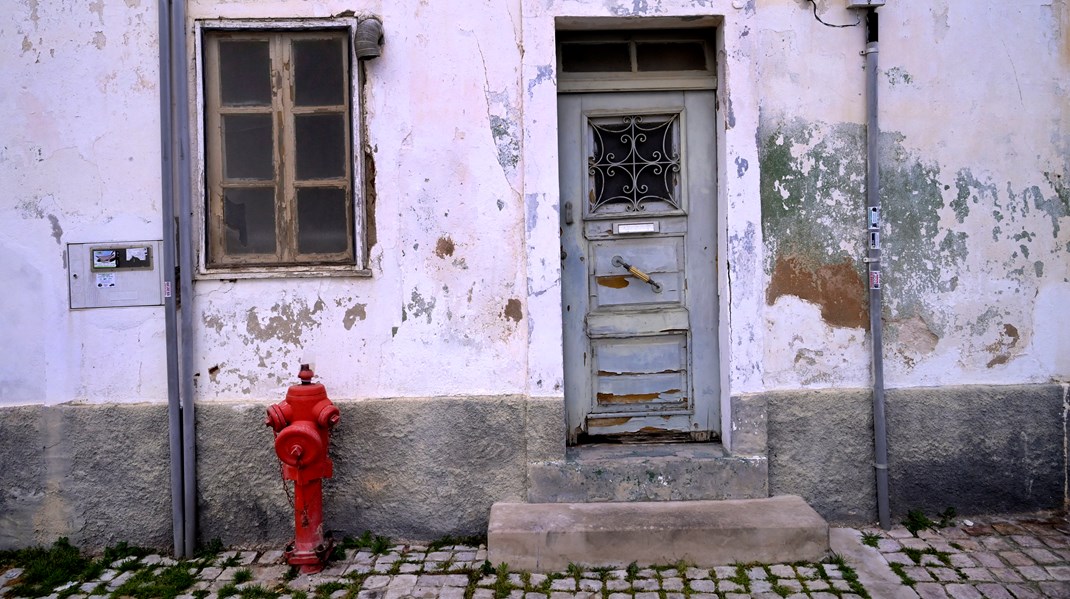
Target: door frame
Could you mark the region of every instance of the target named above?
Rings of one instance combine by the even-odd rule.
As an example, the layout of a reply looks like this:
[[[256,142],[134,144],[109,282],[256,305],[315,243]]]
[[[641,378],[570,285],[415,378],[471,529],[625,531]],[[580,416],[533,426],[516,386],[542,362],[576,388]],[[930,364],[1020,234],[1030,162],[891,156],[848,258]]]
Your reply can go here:
[[[726,439],[728,434],[729,407],[727,381],[726,329],[728,310],[722,290],[726,289],[725,236],[726,213],[724,209],[724,167],[721,158],[724,154],[724,125],[721,119],[716,75],[720,68],[719,61],[715,60],[715,40],[719,31],[708,24],[702,32],[708,41],[707,50],[711,66],[707,73],[675,72],[655,80],[649,78],[606,77],[604,73],[588,78],[581,74],[571,74],[562,69],[560,39],[557,48],[559,87],[555,93],[556,108],[560,110],[562,96],[594,92],[629,94],[646,91],[682,92],[689,90],[708,90],[713,94],[708,161],[714,180],[709,198],[714,212],[702,224],[713,228],[714,242],[710,277],[712,286],[710,300],[717,304],[713,307],[712,325],[715,329],[708,340],[714,359],[714,379],[718,386],[709,397],[708,414],[698,417],[696,396],[689,402],[691,413],[690,418],[703,420],[707,430]],[[565,414],[568,443],[576,443],[579,429],[586,429],[586,415],[577,417],[578,412],[566,399]],[[563,254],[566,231],[564,221],[570,199],[559,194],[557,211],[561,219],[560,233]],[[565,269],[562,265],[562,302],[560,308],[563,335],[569,325],[564,283]],[[589,352],[594,350],[586,331],[586,317],[571,319],[582,329],[580,339]],[[583,229],[584,206],[572,200],[574,226]],[[643,39],[658,38],[658,29],[622,33],[627,37]],[[687,336],[688,352],[687,369],[691,369],[691,353],[694,348],[692,331],[689,325]],[[686,278],[694,276],[698,256],[693,256],[690,264],[684,264]],[[570,357],[563,337],[563,369],[568,372]],[[557,135],[560,140],[563,127],[581,126],[576,123],[563,123],[559,115]],[[692,133],[682,121],[680,135],[682,143]],[[596,377],[589,373],[579,385],[593,386]],[[613,38],[613,32],[602,30],[595,34],[597,39]],[[590,242],[582,231],[577,235],[583,246]],[[563,381],[566,394],[575,382]],[[558,175],[558,186],[567,174],[562,170]],[[697,435],[694,440],[708,440],[708,436]],[[558,145],[558,162],[564,148]],[[589,115],[581,109],[581,118],[585,120]],[[688,386],[698,390],[698,382],[693,382]],[[565,38],[574,40],[578,37],[573,33]],[[591,412],[591,406],[587,406],[585,414]]]

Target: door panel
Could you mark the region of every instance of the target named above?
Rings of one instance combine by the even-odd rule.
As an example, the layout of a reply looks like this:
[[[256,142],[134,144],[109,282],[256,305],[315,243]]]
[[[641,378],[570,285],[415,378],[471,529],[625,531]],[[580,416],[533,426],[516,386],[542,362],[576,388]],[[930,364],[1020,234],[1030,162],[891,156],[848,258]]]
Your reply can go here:
[[[689,433],[696,439],[718,434],[719,378],[716,326],[716,270],[714,96],[712,91],[562,94],[559,99],[565,387],[570,442],[584,435],[658,434]]]
[[[660,238],[634,238],[589,242],[592,271],[590,289],[592,309],[615,307],[632,308],[647,304],[681,304],[683,297],[683,237],[664,237]],[[657,287],[636,278],[621,266],[613,263],[618,257],[649,275]]]

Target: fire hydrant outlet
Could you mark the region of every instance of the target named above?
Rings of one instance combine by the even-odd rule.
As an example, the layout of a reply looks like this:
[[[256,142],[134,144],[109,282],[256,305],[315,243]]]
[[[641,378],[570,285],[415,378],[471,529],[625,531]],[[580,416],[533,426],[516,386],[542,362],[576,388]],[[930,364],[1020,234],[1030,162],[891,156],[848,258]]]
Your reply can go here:
[[[306,421],[300,421],[291,424],[282,430],[276,438],[276,452],[280,460],[291,466],[298,467],[316,463],[325,451],[324,440],[314,425]]]
[[[317,419],[320,426],[328,428],[332,427],[340,421],[340,414],[338,408],[333,405],[327,405],[322,408]]]

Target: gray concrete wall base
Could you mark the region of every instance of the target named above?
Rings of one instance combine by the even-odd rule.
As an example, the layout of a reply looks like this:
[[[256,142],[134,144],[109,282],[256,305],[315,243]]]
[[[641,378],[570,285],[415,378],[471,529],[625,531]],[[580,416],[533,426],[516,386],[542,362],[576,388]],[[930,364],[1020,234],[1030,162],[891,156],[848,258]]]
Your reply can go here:
[[[912,509],[922,509],[931,516],[951,506],[963,514],[1062,508],[1066,499],[1065,415],[1063,386],[1054,384],[1000,386],[954,386],[934,388],[890,389],[886,393],[889,451],[890,500],[893,517],[900,518]],[[821,515],[834,522],[865,522],[877,519],[873,462],[871,393],[869,389],[780,391],[761,394],[767,403],[770,494],[801,494]]]
[[[172,541],[170,505],[168,431],[166,404],[113,404],[105,405],[18,406],[0,409],[0,549],[49,544],[66,535],[76,546],[99,547],[125,540],[148,546],[167,547]]]
[[[447,534],[462,535],[483,533],[493,502],[524,500],[528,461],[564,459],[564,416],[562,400],[508,396],[336,401],[343,415],[331,443],[336,475],[324,484],[325,524],[339,535],[355,535],[367,530],[401,539],[431,539]],[[165,404],[112,404],[8,407],[0,411],[0,549],[50,543],[64,535],[80,547],[99,548],[121,541],[165,549],[172,546],[167,411]],[[293,534],[292,511],[273,450],[273,433],[262,423],[268,403],[202,403],[196,406],[200,542],[218,538],[226,544],[267,545],[284,543]]]
[[[762,394],[749,394],[731,397],[731,444],[728,448],[733,455],[744,455],[765,456],[768,450],[768,402],[766,396]]]
[[[529,463],[565,461],[563,400],[514,396],[338,401],[343,416],[331,444],[336,476],[324,485],[326,526],[342,535],[371,531],[405,540],[483,533],[493,502],[525,500],[530,490]],[[171,543],[166,404],[156,403],[9,407],[0,409],[0,549],[50,543],[62,535],[85,547],[98,548],[120,541],[167,549]],[[910,509],[923,509],[931,515],[952,506],[961,514],[1062,508],[1066,499],[1065,388],[1056,384],[949,387],[887,391],[892,511],[897,520]],[[733,398],[733,456],[768,454],[768,494],[799,494],[827,519],[836,522],[867,522],[875,519],[871,410],[869,389],[779,391]],[[272,447],[272,432],[261,423],[268,402],[210,403],[197,405],[200,541],[218,538],[226,544],[280,544],[292,534],[292,513]]]

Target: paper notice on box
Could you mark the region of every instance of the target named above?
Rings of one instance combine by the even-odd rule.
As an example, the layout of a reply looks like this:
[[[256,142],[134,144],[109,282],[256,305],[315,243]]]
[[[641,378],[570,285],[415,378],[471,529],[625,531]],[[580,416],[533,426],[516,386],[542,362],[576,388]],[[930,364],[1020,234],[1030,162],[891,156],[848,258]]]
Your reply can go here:
[[[95,275],[96,281],[96,286],[99,288],[115,287],[116,283],[116,273],[98,273]]]

